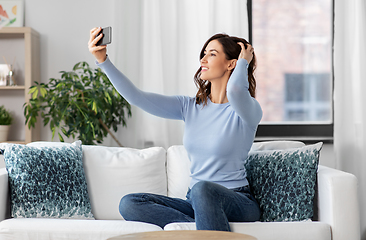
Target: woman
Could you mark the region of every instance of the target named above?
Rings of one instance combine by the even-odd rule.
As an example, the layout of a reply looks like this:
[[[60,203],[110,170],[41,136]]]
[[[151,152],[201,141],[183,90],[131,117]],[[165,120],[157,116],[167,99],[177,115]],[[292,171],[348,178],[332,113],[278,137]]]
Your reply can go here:
[[[225,34],[217,34],[211,37],[204,45],[200,55],[200,67],[195,75],[195,82],[199,89],[196,97],[176,96],[166,96],[142,91],[136,88],[110,61],[106,54],[106,46],[95,46],[101,36],[96,37],[101,28],[95,28],[90,31],[89,50],[95,57],[98,65],[107,75],[115,87],[126,100],[152,114],[165,118],[180,119],[185,122],[185,130],[183,142],[191,161],[191,175],[192,179],[185,200],[152,194],[130,194],[123,197],[120,203],[120,213],[126,220],[139,221],[155,224],[161,227],[173,222],[196,222],[197,230],[213,230],[230,231],[229,222],[246,222],[259,220],[260,210],[258,205],[250,191],[244,167],[244,162],[252,145],[257,127],[262,117],[262,111],[260,106],[254,98],[255,92],[255,80],[253,74],[255,67],[255,60],[254,51],[251,45],[243,39],[229,36]]]

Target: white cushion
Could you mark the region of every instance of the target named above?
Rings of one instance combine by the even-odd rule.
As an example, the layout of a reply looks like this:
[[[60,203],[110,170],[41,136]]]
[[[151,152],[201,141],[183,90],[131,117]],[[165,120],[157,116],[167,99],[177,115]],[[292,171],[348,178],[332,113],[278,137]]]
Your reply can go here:
[[[24,239],[31,240],[68,239],[82,239],[97,240],[109,238],[124,234],[129,234],[138,232],[153,231],[159,231],[163,230],[159,226],[147,223],[133,222],[121,220],[86,220],[64,219],[52,219],[30,218],[19,218],[15,219],[10,219],[0,222],[0,239]]]
[[[230,227],[233,232],[247,234],[255,237],[260,240],[294,240],[292,239],[301,240],[331,240],[331,229],[329,225],[325,223],[319,222],[274,222],[268,223],[256,222],[251,223],[230,223]],[[196,226],[195,223],[172,223],[165,226],[163,230],[196,230]]]
[[[266,142],[257,142],[253,143],[252,147],[251,147],[250,151],[254,151],[273,150],[281,150],[293,148],[300,148],[306,145],[302,142],[298,141],[268,141]]]
[[[125,195],[130,193],[143,192],[167,195],[167,185],[166,170],[165,166],[166,162],[166,153],[165,149],[158,147],[149,148],[140,150],[136,149],[116,147],[92,146],[83,145],[83,151],[84,167],[87,181],[89,194],[92,207],[92,211],[96,219],[123,219],[119,212],[119,207],[120,199]]]
[[[167,151],[167,167],[168,189],[168,196],[176,198],[186,199],[186,195],[188,188],[190,184],[191,177],[190,176],[190,161],[188,157],[186,149],[181,144],[176,146],[171,146]]]

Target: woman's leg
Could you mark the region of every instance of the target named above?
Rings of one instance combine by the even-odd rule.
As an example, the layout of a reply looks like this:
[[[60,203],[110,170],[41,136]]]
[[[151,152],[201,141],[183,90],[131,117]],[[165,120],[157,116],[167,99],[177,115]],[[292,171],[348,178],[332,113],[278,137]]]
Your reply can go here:
[[[197,183],[192,187],[189,198],[195,213],[196,226],[198,230],[211,230],[230,231],[229,222],[250,222],[259,220],[260,216],[260,209],[254,198],[250,193],[249,189],[244,187],[236,189],[228,189],[218,184],[210,182],[203,181]]]
[[[160,195],[144,193],[137,193],[135,194],[130,194],[125,196],[121,199],[119,209],[120,213],[125,220],[133,221],[137,221],[155,224],[163,228],[167,224],[174,222],[194,222],[194,213],[191,205],[185,200],[177,198],[172,198]]]

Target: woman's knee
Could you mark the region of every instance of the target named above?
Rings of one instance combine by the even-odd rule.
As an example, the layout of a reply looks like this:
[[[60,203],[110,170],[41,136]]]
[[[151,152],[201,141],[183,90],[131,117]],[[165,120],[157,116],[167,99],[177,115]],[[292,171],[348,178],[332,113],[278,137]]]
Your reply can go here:
[[[204,198],[212,196],[212,195],[216,190],[217,186],[216,186],[217,184],[207,181],[200,181],[193,186],[191,190],[191,197],[192,199],[196,198]]]
[[[140,194],[130,194],[123,196],[119,204],[119,211],[123,218],[124,216],[125,220],[126,218],[129,214],[131,211],[135,211],[134,208],[135,205],[136,207],[136,203],[142,200],[138,200],[141,199]]]

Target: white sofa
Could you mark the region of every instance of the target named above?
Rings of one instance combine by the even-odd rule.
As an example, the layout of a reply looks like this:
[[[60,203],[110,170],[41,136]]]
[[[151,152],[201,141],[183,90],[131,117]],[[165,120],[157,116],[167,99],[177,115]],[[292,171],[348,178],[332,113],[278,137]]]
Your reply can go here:
[[[137,222],[130,222],[123,220],[118,211],[119,201],[125,194],[135,192],[148,192],[175,197],[184,198],[190,181],[189,172],[189,161],[184,146],[172,146],[168,150],[158,147],[138,150],[138,149],[97,146],[83,146],[83,161],[93,213],[96,220],[33,218],[9,218],[9,211],[8,176],[5,168],[0,170],[0,239],[105,239],[118,235],[138,232],[170,230],[190,230],[195,229],[195,223],[173,223],[168,225],[163,229],[155,225]],[[299,239],[314,240],[360,240],[360,233],[357,194],[357,179],[351,174],[319,165],[317,187],[313,221],[287,222],[271,222],[231,223],[231,227],[234,232],[249,234],[260,240],[272,240],[276,239],[287,240]],[[276,142],[276,148],[289,148],[299,146],[300,142]],[[260,143],[255,143],[251,149],[258,150],[271,148],[274,144]],[[36,142],[28,145],[39,146],[53,145],[57,143],[43,142]]]

